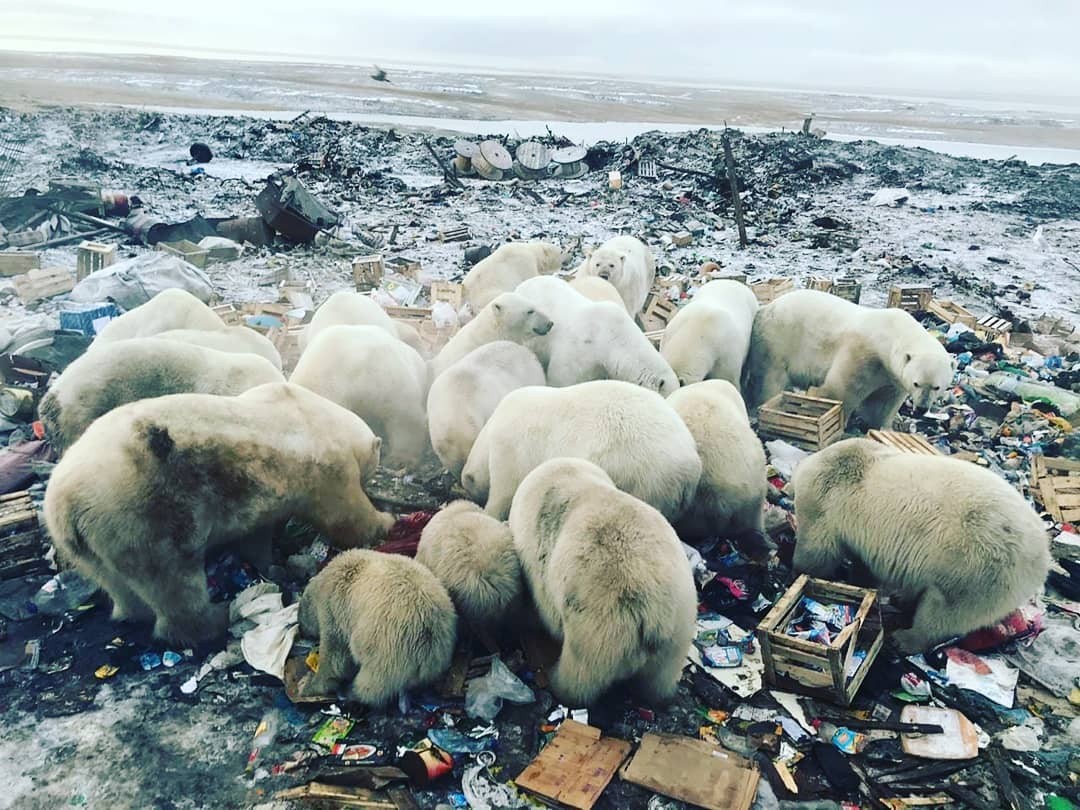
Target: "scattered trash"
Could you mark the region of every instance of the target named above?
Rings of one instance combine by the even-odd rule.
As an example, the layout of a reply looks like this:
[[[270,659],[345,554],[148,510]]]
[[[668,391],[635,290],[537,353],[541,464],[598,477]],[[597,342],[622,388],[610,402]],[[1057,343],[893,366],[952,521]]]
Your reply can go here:
[[[497,656],[492,659],[490,672],[486,675],[468,681],[466,688],[465,709],[469,716],[491,721],[498,715],[504,699],[519,704],[531,703],[536,699],[534,694]]]

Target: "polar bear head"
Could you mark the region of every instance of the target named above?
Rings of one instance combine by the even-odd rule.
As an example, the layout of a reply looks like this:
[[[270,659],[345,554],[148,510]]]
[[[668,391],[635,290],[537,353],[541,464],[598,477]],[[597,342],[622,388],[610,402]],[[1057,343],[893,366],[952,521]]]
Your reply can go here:
[[[529,244],[535,252],[537,269],[540,274],[552,274],[559,270],[568,257],[559,245],[540,241],[534,241]]]
[[[522,296],[512,292],[507,292],[496,297],[488,306],[498,333],[502,338],[519,342],[534,335],[545,335],[552,329],[553,321],[530,301]]]
[[[901,377],[904,388],[910,396],[917,412],[924,412],[937,401],[942,398],[952,382],[954,373],[952,360],[940,345],[937,350],[914,353],[905,353]]]
[[[588,259],[588,265],[592,274],[609,281],[615,286],[619,285],[628,253],[614,249],[601,247],[595,250]]]

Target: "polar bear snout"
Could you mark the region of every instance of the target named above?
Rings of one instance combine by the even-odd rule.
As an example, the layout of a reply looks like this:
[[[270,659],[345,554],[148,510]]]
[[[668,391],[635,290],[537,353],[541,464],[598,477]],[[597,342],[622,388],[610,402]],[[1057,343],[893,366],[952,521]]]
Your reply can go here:
[[[549,333],[553,325],[553,321],[549,319],[545,319],[533,326],[533,331],[539,335],[545,335]]]

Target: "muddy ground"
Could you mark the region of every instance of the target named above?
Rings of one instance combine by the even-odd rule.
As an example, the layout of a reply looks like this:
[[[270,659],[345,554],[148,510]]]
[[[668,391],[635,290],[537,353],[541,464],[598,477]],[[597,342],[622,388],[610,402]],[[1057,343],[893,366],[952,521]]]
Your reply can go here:
[[[1080,167],[978,161],[866,142],[840,143],[791,135],[746,136],[731,132],[752,244],[739,249],[717,133],[647,134],[628,144],[595,144],[588,155],[592,171],[579,180],[495,183],[465,178],[463,190],[448,188],[423,141],[449,159],[453,137],[445,133],[397,132],[309,118],[292,125],[254,119],[54,108],[28,115],[0,111],[0,133],[22,147],[22,157],[0,180],[8,195],[45,188],[50,177],[73,177],[141,196],[151,212],[170,222],[203,217],[253,215],[262,179],[277,169],[294,169],[308,188],[345,218],[338,242],[248,250],[239,260],[207,268],[223,301],[273,301],[282,275],[308,284],[316,303],[352,282],[350,258],[381,242],[382,255],[420,259],[425,279],[461,277],[466,247],[513,239],[546,238],[580,249],[622,231],[649,241],[666,273],[692,273],[704,260],[755,278],[853,275],[863,283],[863,303],[882,305],[893,282],[924,282],[979,314],[1004,314],[1020,322],[1046,312],[1080,322]],[[42,640],[38,667],[0,672],[0,807],[199,808],[273,806],[272,792],[301,780],[297,773],[253,779],[243,773],[253,732],[264,713],[275,706],[286,720],[273,750],[265,752],[260,764],[279,763],[304,746],[322,718],[315,710],[290,708],[277,681],[242,667],[209,675],[196,696],[183,696],[178,687],[216,647],[192,650],[176,668],[143,672],[134,659],[145,650],[163,651],[143,627],[113,625],[100,605],[64,620],[38,618],[8,622],[5,658],[29,639]],[[651,714],[618,696],[590,718],[606,732],[628,740],[654,728],[697,736],[701,708],[732,708],[737,701],[704,675],[688,676],[673,707]],[[542,691],[539,704],[505,709],[499,718],[498,777],[513,778],[532,756],[551,699]],[[433,715],[415,705],[409,713],[368,713],[350,739],[379,742],[386,750],[420,738]],[[380,487],[402,513],[446,498],[445,482],[429,468],[408,478],[385,471]],[[55,316],[59,300],[27,310],[0,278],[0,322],[10,329]],[[1027,756],[1028,792],[1062,776],[1068,756]],[[597,806],[606,808],[645,807],[649,793],[616,779]],[[894,687],[898,666],[884,653],[864,692]],[[911,197],[900,207],[869,205],[870,196],[884,187],[906,187]],[[186,159],[193,141],[209,143],[216,157],[196,175]],[[422,806],[433,807],[455,790],[461,768],[439,789],[414,793]],[[45,250],[42,266],[75,268],[74,246]],[[671,247],[663,238],[697,223],[704,227],[688,247]],[[465,223],[472,234],[468,242],[440,243],[437,231]],[[976,702],[971,716],[992,730],[1001,718]],[[656,180],[636,176],[639,157],[660,165]],[[106,662],[121,667],[117,675],[101,681],[92,673]],[[607,171],[622,170],[624,189],[608,190]],[[149,249],[120,239],[122,257]],[[16,584],[31,596],[45,577]],[[119,650],[106,649],[115,636],[126,642]],[[980,770],[974,782],[993,782]],[[1031,238],[1041,224],[1043,241]]]

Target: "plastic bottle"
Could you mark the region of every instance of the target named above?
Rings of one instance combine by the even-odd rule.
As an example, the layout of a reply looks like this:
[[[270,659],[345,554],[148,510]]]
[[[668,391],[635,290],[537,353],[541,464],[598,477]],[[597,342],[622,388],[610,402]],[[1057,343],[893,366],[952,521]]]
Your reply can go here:
[[[1015,394],[1025,401],[1044,400],[1053,403],[1060,411],[1062,416],[1074,424],[1080,423],[1080,396],[1057,386],[1020,377],[997,370],[984,379],[984,383],[998,392]]]

